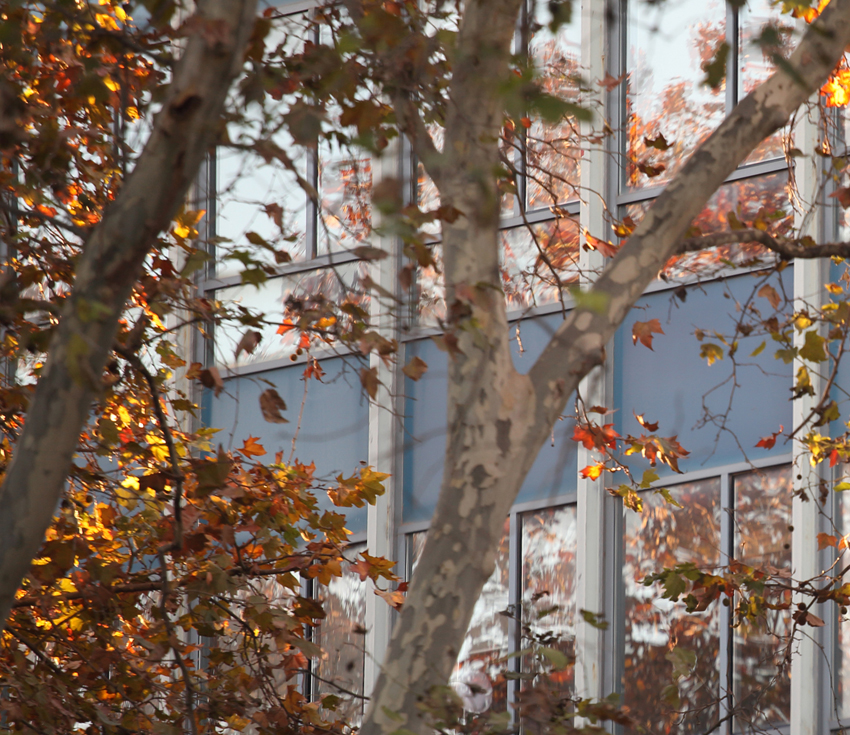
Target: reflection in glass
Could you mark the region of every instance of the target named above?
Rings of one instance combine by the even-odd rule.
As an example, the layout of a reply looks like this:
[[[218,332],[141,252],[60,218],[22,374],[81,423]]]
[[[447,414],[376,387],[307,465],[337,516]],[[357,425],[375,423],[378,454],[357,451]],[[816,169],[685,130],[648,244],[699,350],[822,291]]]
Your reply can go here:
[[[367,261],[358,261],[331,268],[320,269],[269,279],[258,287],[251,285],[241,285],[218,290],[214,296],[236,317],[247,313],[264,315],[261,322],[245,325],[233,318],[216,325],[217,364],[233,367],[281,358],[293,352],[300,336],[296,329],[280,330],[284,320],[291,318],[291,306],[303,310],[309,309],[326,310],[328,315],[334,314],[340,328],[344,328],[345,313],[338,310],[331,311],[329,303],[352,304],[368,311],[369,295],[361,286],[362,280],[368,269]],[[260,332],[261,341],[252,354],[243,352],[236,356],[237,345],[248,328]]]
[[[575,659],[575,602],[577,530],[575,505],[524,513],[521,518],[522,578],[522,614],[523,648],[535,644],[557,649],[571,660]],[[546,688],[548,700],[557,712],[557,700],[567,700],[574,695],[574,667],[570,666],[564,670],[551,672],[546,682],[531,681]],[[523,717],[523,731],[529,733],[545,732],[550,711],[540,713],[540,722],[536,721],[533,710]],[[524,673],[537,673],[542,670],[541,663],[532,656],[525,656],[522,661]]]
[[[371,158],[364,152],[348,149],[342,149],[323,141],[319,146],[319,158],[318,177],[321,208],[318,236],[318,254],[354,248],[364,243],[371,231],[371,200],[372,178]]]
[[[686,236],[691,237],[731,230],[729,213],[747,226],[763,225],[766,230],[774,235],[788,235],[793,225],[793,217],[788,194],[788,174],[784,172],[751,178],[723,185],[711,198],[703,211],[693,222]],[[743,264],[755,258],[770,257],[769,253],[758,243],[726,245],[673,257],[668,262],[663,272],[666,278],[680,277],[690,274],[707,275],[719,268],[726,267],[730,262],[737,265]],[[639,221],[651,205],[650,201],[627,206],[627,213],[635,222]]]
[[[744,97],[773,73],[776,67],[771,58],[775,53],[785,57],[789,56],[792,49],[793,19],[788,15],[781,15],[779,6],[766,0],[749,0],[739,14],[739,90],[740,98]],[[747,159],[748,163],[784,156],[781,132],[777,132],[761,143]],[[765,43],[776,40],[778,44]]]
[[[684,507],[678,509],[654,493],[643,493],[643,512],[625,511],[625,543],[624,574],[625,594],[624,701],[636,723],[652,732],[701,733],[717,718],[719,690],[718,658],[720,638],[720,614],[716,604],[704,612],[688,614],[683,603],[662,599],[662,588],[657,584],[647,588],[641,583],[647,575],[680,563],[691,563],[709,572],[720,565],[720,483],[717,478],[670,487],[670,495]],[[696,662],[690,674],[677,681],[681,706],[673,708],[658,695],[672,680],[673,665],[669,657],[675,647],[695,654]]]
[[[307,246],[305,237],[307,197],[292,173],[278,165],[267,164],[255,154],[219,148],[217,153],[218,215],[216,226],[216,276],[223,277],[239,274],[245,267],[242,262],[230,256],[236,251],[249,251],[255,260],[270,266],[286,261],[286,256],[295,261],[304,259],[307,255]],[[292,154],[299,153],[295,163],[303,177],[306,173],[306,157],[293,143],[284,148]],[[269,244],[269,249],[253,245],[245,238],[248,232],[254,232]],[[286,254],[282,257],[275,258],[275,250]]]
[[[767,610],[767,619],[760,619],[751,624],[745,623],[734,629],[734,667],[733,706],[740,709],[737,716],[738,729],[758,729],[768,724],[788,723],[790,713],[790,680],[787,668],[780,669],[784,656],[783,639],[791,632],[787,611]],[[742,564],[760,569],[773,576],[791,577],[791,507],[792,493],[791,468],[787,466],[751,472],[735,477],[735,556]]]
[[[555,125],[545,123],[536,117],[532,122],[527,137],[527,205],[529,209],[544,207],[578,198],[580,148],[577,144],[578,125],[574,119],[568,118]],[[533,2],[528,52],[541,79],[542,89],[549,94],[573,102],[578,102],[580,48],[581,44],[580,21],[580,2],[573,2],[570,22],[560,26],[554,36],[548,27],[551,16],[546,2]]]
[[[340,698],[334,715],[326,714],[344,722],[353,727],[359,725],[363,712],[363,690],[365,659],[365,613],[367,586],[351,568],[350,564],[344,563],[342,576],[333,578],[327,586],[319,586],[317,597],[323,602],[325,618],[316,630],[315,641],[323,650],[323,656],[316,664],[314,696],[318,701],[325,695],[333,694]],[[365,550],[365,545],[348,548],[347,557],[353,560],[358,553]]]
[[[285,255],[296,261],[312,256],[311,245],[306,239],[307,209],[307,194],[299,184],[296,175],[275,159],[267,160],[253,152],[221,146],[216,153],[217,218],[216,223],[216,276],[223,277],[239,274],[245,267],[239,260],[226,257],[236,250],[249,251],[256,260],[271,266],[286,261]],[[279,112],[286,109],[293,100],[285,95],[265,110],[254,104],[248,105],[239,97],[229,100],[229,105],[239,109],[240,124],[232,123],[228,129],[229,138],[240,145],[250,146],[259,141],[269,140],[290,157],[298,174],[308,179],[309,157],[278,124]],[[264,43],[272,61],[278,62],[298,52],[312,35],[311,23],[307,15],[301,13],[276,18]],[[251,245],[245,237],[250,231],[259,235],[270,247]],[[276,259],[274,250],[282,252]]]
[[[501,660],[508,654],[508,622],[507,611],[509,604],[509,554],[510,520],[507,518],[497,554],[495,570],[485,584],[480,597],[476,603],[468,630],[460,651],[451,684],[463,701],[466,709],[471,712],[478,713],[491,709],[502,712],[507,706],[507,682],[503,674],[507,664]],[[423,550],[427,531],[408,535],[408,561],[409,573],[413,573]]]
[[[578,267],[579,255],[579,227],[575,219],[562,218],[529,227],[512,228],[501,232],[501,264],[502,284],[506,297],[508,309],[519,309],[559,302],[564,286],[577,282],[579,275]]]
[[[840,719],[850,718],[850,616],[841,614],[836,605],[837,630],[834,669],[836,673],[835,678],[835,688],[836,692],[835,711]],[[850,493],[846,491],[837,494],[838,513],[837,531],[850,541]],[[838,569],[845,569],[850,562],[850,549],[845,548],[839,552]],[[847,476],[849,468],[845,466],[841,482],[850,482]]]
[[[640,188],[661,184],[670,178],[695,148],[723,119],[725,112],[725,92],[722,88],[714,90],[702,84],[705,74],[701,67],[704,62],[710,61],[726,33],[726,4],[721,0],[706,0],[698,3],[682,1],[652,5],[636,0],[630,4],[628,19],[628,158],[627,179],[629,187]],[[647,146],[646,139],[655,140],[662,134],[670,147],[663,151]],[[646,171],[658,170],[663,166],[664,170],[654,177],[647,176]]]

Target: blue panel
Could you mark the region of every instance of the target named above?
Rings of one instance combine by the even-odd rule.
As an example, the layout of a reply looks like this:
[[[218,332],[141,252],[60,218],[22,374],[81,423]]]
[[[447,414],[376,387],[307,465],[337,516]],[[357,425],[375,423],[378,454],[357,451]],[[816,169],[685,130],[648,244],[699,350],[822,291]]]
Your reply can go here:
[[[350,477],[368,458],[368,404],[363,395],[359,379],[352,369],[344,370],[344,363],[340,358],[320,362],[325,373],[323,383],[310,379],[294,458],[306,464],[316,463],[316,479],[332,481],[340,473]],[[248,435],[257,437],[268,453],[266,460],[272,459],[277,451],[283,451],[284,460],[288,460],[304,394],[303,365],[299,365],[226,380],[225,392],[218,398],[206,398],[204,414],[209,425],[223,430],[214,437],[226,447],[238,448]],[[285,414],[289,424],[270,424],[262,418],[259,406],[259,394],[270,386],[270,382],[288,405]],[[366,531],[366,507],[335,510],[346,513],[348,529],[355,533]],[[333,508],[326,495],[319,493],[320,505],[324,508]]]
[[[403,516],[404,523],[430,520],[437,502],[443,473],[446,435],[448,357],[429,339],[408,343],[406,360],[418,356],[428,364],[428,370],[418,382],[406,381]],[[571,439],[573,423],[571,419],[559,422],[554,433],[554,441],[547,442],[540,452],[517,498],[517,502],[554,497],[574,490],[576,474],[576,445]],[[511,327],[512,346],[518,371],[527,372],[560,322],[560,314],[523,321],[518,340],[515,326]]]
[[[684,303],[667,291],[644,297],[629,315],[615,337],[615,428],[622,434],[640,435],[642,429],[632,413],[644,414],[646,419],[660,424],[658,432],[660,436],[678,435],[679,441],[691,454],[680,463],[680,469],[687,471],[743,461],[742,447],[749,459],[771,456],[771,451],[754,447],[758,439],[778,430],[781,424],[788,430],[792,420],[790,397],[792,367],[775,358],[773,343],[768,335],[765,350],[755,358],[750,356],[765,338],[756,335],[740,339],[737,355],[739,362],[735,380],[731,378],[731,363],[728,357],[709,366],[699,354],[700,344],[693,335],[698,327],[706,333],[705,342],[714,341],[712,330],[731,335],[737,316],[736,305],[749,297],[757,282],[750,274],[689,288]],[[633,345],[631,333],[634,322],[659,318],[664,335],[655,335],[652,351],[640,344]],[[710,412],[719,416],[727,410],[735,381],[737,385],[725,429],[711,423],[700,426],[704,416],[703,401]],[[786,292],[790,293],[793,286],[792,268],[781,274]],[[772,451],[773,455],[790,451],[790,446],[777,445]],[[647,462],[634,460],[634,467],[647,467]],[[757,307],[766,307],[766,300],[759,297]]]
[[[447,391],[447,355],[438,349],[432,340],[426,339],[408,344],[406,348],[406,362],[416,355],[427,363],[428,369],[419,381],[405,380],[405,420],[403,468],[404,482],[402,520],[406,522],[430,520],[435,507],[441,484],[446,443]]]
[[[574,421],[570,415],[557,422],[552,435],[541,449],[517,497],[518,503],[555,497],[576,490],[577,462],[577,444],[572,440]],[[516,324],[511,326],[511,334],[515,365],[520,372],[527,373],[563,320],[563,316],[559,313],[543,317],[525,320],[520,323],[518,333]],[[572,414],[574,397],[566,403],[566,411]]]

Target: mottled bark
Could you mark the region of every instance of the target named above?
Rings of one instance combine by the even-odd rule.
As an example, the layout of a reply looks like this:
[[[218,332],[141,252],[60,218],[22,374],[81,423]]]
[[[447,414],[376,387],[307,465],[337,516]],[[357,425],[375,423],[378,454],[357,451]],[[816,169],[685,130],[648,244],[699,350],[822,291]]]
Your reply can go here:
[[[179,208],[208,149],[214,142],[228,89],[241,68],[256,11],[256,0],[199,0],[194,32],[188,39],[162,109],[155,119],[153,131],[132,174],[89,238],[79,262],[72,294],[65,304],[58,329],[50,344],[46,365],[27,414],[25,427],[0,491],[0,631],[4,625],[19,586],[41,544],[63,490],[81,431],[90,414],[92,401],[101,389],[101,378],[122,310],[141,272],[145,257]]]
[[[850,40],[850,0],[834,0],[806,34],[789,62],[796,71],[794,78],[781,70],[746,98],[681,169],[592,288],[606,303],[600,311],[577,307],[568,316],[526,377],[513,367],[498,269],[498,199],[493,180],[501,115],[493,97],[503,73],[518,3],[508,0],[492,3],[481,0],[465,4],[443,154],[453,164],[442,168],[438,182],[442,199],[464,213],[454,224],[444,226],[444,257],[448,310],[447,346],[450,351],[446,463],[441,493],[428,537],[362,728],[363,735],[390,733],[400,728],[423,734],[430,731],[421,704],[434,686],[447,684],[483,585],[492,572],[503,523],[529,469],[580,380],[604,358],[604,348],[633,305],[675,251],[689,225],[720,185],[759,143],[783,125],[825,80]]]

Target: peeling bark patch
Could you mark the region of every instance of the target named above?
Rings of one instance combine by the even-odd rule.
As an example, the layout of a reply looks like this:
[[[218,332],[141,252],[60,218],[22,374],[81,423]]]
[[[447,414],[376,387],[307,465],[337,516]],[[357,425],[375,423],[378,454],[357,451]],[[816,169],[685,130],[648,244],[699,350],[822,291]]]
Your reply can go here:
[[[512,423],[510,419],[506,419],[504,420],[497,420],[496,425],[497,437],[496,435],[497,445],[503,457],[506,456],[510,450],[511,447],[510,434]]]
[[[490,475],[482,464],[478,464],[472,471],[471,475],[473,483],[477,487],[482,487]]]

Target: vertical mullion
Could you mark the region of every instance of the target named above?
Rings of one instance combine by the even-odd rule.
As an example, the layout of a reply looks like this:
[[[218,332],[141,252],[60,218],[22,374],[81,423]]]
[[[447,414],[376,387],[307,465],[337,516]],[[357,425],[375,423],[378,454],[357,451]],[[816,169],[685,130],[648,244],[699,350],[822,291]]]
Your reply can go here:
[[[508,576],[509,580],[508,597],[509,601],[508,634],[508,655],[513,654],[520,649],[521,624],[522,616],[522,582],[521,578],[522,570],[521,556],[522,552],[520,536],[521,530],[521,516],[513,509],[510,515],[509,546],[509,559]],[[518,722],[514,707],[519,679],[508,680],[507,687],[507,703],[513,722]],[[515,672],[520,670],[520,656],[514,656],[509,659],[509,670]]]
[[[726,717],[731,709],[733,685],[733,662],[732,607],[731,600],[729,605],[720,607],[719,655],[718,662],[720,690],[718,694],[720,700],[719,715],[721,719]],[[722,473],[720,480],[720,536],[721,552],[720,561],[721,565],[728,565],[734,554],[734,489],[733,480],[728,473]],[[732,733],[732,723],[727,720],[720,733]]]
[[[739,56],[739,11],[730,3],[726,4],[726,42],[729,48],[726,71],[726,94],[725,98],[726,114],[728,115],[737,103],[739,95],[739,67],[740,63]]]

